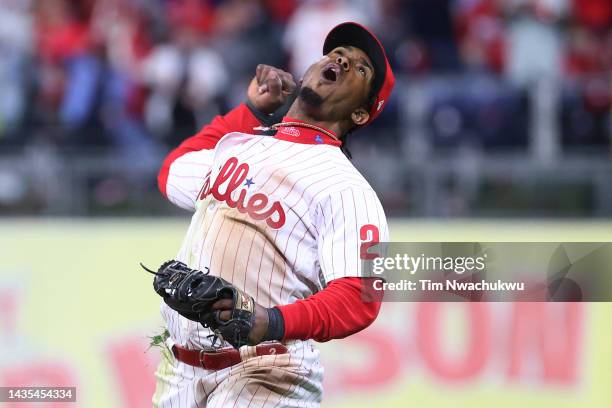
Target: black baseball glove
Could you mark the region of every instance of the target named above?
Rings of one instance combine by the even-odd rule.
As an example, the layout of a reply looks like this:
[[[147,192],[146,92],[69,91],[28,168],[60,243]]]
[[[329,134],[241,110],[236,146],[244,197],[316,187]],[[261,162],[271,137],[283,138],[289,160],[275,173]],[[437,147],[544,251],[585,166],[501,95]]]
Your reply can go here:
[[[154,289],[163,299],[168,306],[186,318],[200,323],[205,327],[209,327],[221,341],[225,340],[236,348],[250,344],[249,337],[255,323],[255,303],[253,298],[222,278],[209,274],[208,267],[206,272],[189,268],[185,263],[172,260],[162,264],[157,272],[150,270],[141,264],[143,268],[155,275],[153,285]],[[232,308],[223,310],[225,319],[220,318],[221,310],[213,310],[213,303],[223,299],[231,300]]]

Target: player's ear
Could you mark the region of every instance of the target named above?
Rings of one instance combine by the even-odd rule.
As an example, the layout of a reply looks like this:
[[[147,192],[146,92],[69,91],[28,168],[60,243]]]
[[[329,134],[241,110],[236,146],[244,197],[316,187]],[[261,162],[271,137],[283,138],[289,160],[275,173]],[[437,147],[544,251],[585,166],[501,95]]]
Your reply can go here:
[[[360,126],[366,123],[367,123],[368,119],[369,119],[369,115],[368,111],[363,108],[359,108],[352,112],[351,117],[352,120],[355,125]]]

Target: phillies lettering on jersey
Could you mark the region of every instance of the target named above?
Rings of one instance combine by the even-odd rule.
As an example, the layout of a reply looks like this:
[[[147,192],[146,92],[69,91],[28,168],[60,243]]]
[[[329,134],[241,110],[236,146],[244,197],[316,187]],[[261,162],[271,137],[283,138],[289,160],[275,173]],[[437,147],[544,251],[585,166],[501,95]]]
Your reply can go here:
[[[253,194],[247,199],[247,187],[240,190],[238,198],[235,200],[231,198],[232,193],[238,189],[247,178],[249,170],[248,164],[244,163],[238,164],[238,159],[235,157],[231,157],[222,166],[211,188],[210,184],[211,172],[208,172],[202,191],[198,198],[203,201],[208,195],[212,194],[215,199],[221,202],[226,202],[230,208],[235,208],[242,213],[247,213],[253,220],[265,220],[269,227],[276,229],[282,227],[285,223],[285,213],[279,201],[274,201],[269,207],[268,204],[270,200],[267,195],[260,193]],[[225,192],[221,192],[222,186],[226,181]]]

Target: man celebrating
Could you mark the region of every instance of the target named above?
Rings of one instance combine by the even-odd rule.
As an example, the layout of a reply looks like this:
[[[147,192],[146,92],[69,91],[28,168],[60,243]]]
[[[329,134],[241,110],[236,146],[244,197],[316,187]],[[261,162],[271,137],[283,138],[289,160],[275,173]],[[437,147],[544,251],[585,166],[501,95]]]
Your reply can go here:
[[[279,124],[267,122],[297,88],[290,74],[273,67],[260,65],[247,91],[248,102],[217,118],[174,150],[165,160],[158,177],[160,190],[175,205],[195,211],[176,263],[164,264],[168,269],[178,265],[208,272],[233,290],[234,295],[215,301],[205,321],[162,303],[162,314],[168,326],[168,349],[157,371],[158,385],[152,401],[159,407],[317,407],[321,402],[323,369],[313,342],[343,338],[364,329],[376,319],[381,303],[363,298],[361,288],[368,282],[362,275],[361,261],[372,245],[389,239],[386,218],[376,193],[340,151],[347,134],[370,123],[385,107],[395,80],[380,41],[364,27],[355,23],[343,23],[331,30],[323,46],[324,56],[312,65],[303,76],[297,98]],[[234,321],[237,314],[248,317],[247,323],[228,332],[224,323]],[[262,135],[261,129],[275,131],[275,135]]]

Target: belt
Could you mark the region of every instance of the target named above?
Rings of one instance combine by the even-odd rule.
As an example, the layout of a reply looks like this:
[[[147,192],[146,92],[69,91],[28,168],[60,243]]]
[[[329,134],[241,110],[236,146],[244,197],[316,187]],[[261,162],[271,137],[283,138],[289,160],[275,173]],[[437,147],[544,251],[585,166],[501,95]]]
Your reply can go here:
[[[190,350],[175,344],[171,346],[174,357],[179,361],[195,367],[200,367],[209,370],[220,370],[239,363],[243,360],[241,356],[240,351],[232,348],[222,349],[215,351],[209,351],[201,349]],[[272,343],[268,344],[262,344],[255,346],[255,356],[260,356],[282,354],[286,354],[288,351],[287,347],[279,343]]]

